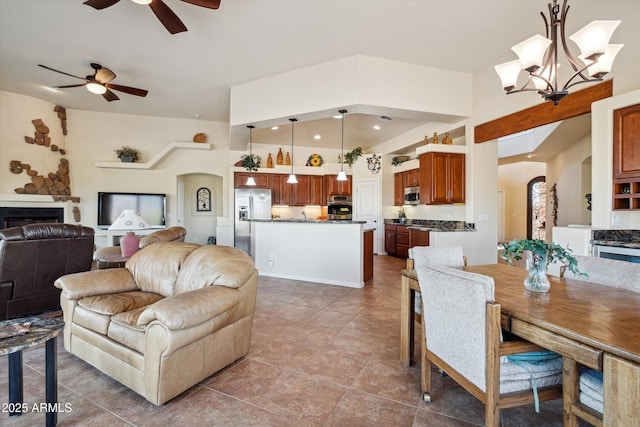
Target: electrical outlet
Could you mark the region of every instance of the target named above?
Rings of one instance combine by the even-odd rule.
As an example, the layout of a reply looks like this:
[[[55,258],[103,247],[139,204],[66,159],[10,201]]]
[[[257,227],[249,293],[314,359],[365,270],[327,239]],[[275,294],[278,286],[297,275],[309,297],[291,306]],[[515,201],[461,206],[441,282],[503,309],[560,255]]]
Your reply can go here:
[[[274,255],[269,255],[269,257],[268,262],[270,266],[273,266],[274,264]]]

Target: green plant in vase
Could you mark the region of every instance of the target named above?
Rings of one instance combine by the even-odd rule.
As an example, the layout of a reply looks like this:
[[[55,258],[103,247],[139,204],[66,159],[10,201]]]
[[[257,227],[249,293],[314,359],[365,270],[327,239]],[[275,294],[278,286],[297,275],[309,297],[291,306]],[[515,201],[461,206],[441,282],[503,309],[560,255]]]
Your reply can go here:
[[[579,276],[587,276],[587,274],[579,270],[577,260],[572,256],[570,248],[565,248],[553,242],[549,243],[542,240],[515,239],[502,245],[503,251],[500,256],[506,260],[508,264],[512,264],[513,260],[520,260],[525,252],[528,260],[529,275],[524,280],[525,288],[531,291],[538,292],[546,292],[551,288],[546,273],[549,264],[557,261],[561,263],[570,271]]]
[[[140,155],[137,149],[125,145],[118,149],[114,150],[118,158],[123,162],[135,162],[140,159]]]
[[[249,171],[256,172],[261,165],[261,157],[257,155],[253,154],[247,155],[249,154],[241,155],[242,165],[245,169]]]

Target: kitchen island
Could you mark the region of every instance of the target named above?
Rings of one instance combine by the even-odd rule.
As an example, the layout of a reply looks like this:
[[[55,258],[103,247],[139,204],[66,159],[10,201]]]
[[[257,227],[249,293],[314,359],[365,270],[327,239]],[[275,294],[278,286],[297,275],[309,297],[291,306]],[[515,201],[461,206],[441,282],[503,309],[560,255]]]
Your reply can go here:
[[[365,229],[365,223],[357,221],[339,221],[283,219],[251,220],[252,250],[256,267],[259,271],[260,275],[359,288],[363,287],[365,282],[371,278],[373,253],[372,237],[373,231]],[[372,244],[365,244],[368,240]]]

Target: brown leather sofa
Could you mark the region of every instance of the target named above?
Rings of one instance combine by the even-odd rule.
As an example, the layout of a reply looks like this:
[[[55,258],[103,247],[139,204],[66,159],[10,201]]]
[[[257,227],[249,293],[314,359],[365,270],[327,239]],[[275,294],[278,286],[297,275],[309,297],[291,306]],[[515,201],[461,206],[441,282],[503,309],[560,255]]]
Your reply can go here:
[[[141,249],[151,244],[162,242],[179,241],[184,241],[187,233],[186,228],[179,226],[175,226],[156,231],[140,238],[139,249]],[[99,261],[106,255],[121,255],[121,250],[120,246],[108,246],[96,250],[93,256],[93,258],[98,268],[109,268],[109,263]]]
[[[65,274],[91,270],[94,241],[94,230],[88,227],[59,223],[43,223],[0,229],[0,320],[9,319],[60,307],[60,290],[54,286],[54,280]]]
[[[61,300],[65,323],[64,344],[66,349],[157,405],[161,405],[249,352],[258,278],[258,273],[250,256],[237,248],[179,242],[166,242],[151,245],[133,255],[124,267],[98,270],[64,276],[56,280],[56,286],[62,289]]]

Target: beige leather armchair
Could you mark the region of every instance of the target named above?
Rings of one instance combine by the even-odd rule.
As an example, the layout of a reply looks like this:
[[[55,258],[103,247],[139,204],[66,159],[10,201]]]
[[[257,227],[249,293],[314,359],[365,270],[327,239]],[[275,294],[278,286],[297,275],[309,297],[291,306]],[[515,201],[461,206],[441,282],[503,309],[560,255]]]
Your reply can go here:
[[[123,268],[103,269],[63,276],[54,283],[61,289],[61,304],[65,319],[64,342],[66,350],[79,357],[157,405],[161,405],[249,352],[256,297],[258,273],[251,258],[241,250],[226,246],[202,245],[180,242],[166,242],[151,245],[133,255]]]
[[[168,228],[159,230],[149,234],[140,238],[139,249],[142,249],[147,246],[156,243],[162,242],[179,241],[184,242],[187,231],[184,227],[178,226],[174,226]],[[98,268],[108,268],[108,263],[102,262],[99,260],[107,255],[121,255],[121,250],[120,246],[108,246],[96,250],[93,255],[93,260],[95,261]]]

